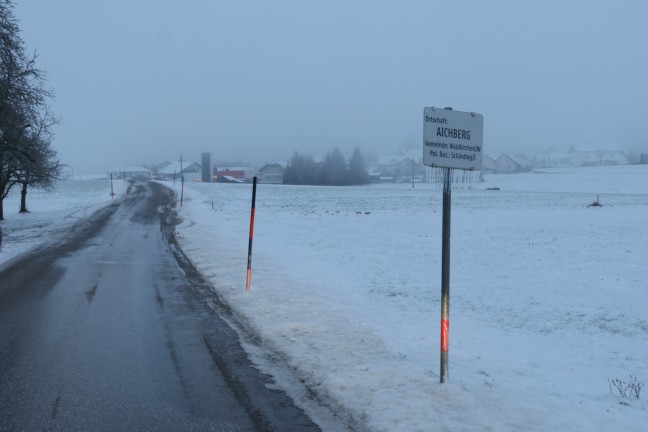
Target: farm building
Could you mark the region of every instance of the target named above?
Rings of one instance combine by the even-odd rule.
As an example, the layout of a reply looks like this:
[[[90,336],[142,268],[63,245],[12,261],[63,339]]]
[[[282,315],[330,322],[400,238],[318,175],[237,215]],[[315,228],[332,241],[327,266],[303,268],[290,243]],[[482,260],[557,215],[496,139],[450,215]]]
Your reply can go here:
[[[152,173],[149,169],[139,166],[125,166],[114,168],[106,173],[108,178],[112,177],[114,179],[126,179],[135,178],[139,177],[150,178]]]
[[[516,173],[523,172],[528,170],[525,166],[524,162],[520,161],[518,158],[504,154],[500,154],[495,160],[495,173]]]
[[[629,159],[622,149],[613,145],[594,145],[590,143],[586,145],[572,145],[568,152],[572,166],[590,166],[613,165],[625,165],[629,163]]]
[[[544,151],[537,154],[535,156],[529,163],[529,167],[534,168],[561,168],[573,166],[572,165],[569,154],[563,153],[553,153],[548,151]]]
[[[157,167],[156,177],[159,179],[168,180],[180,179],[183,174],[185,181],[199,181],[201,174],[201,165],[194,163],[188,163],[186,162],[182,164],[178,161],[173,162],[165,162]]]
[[[481,169],[482,173],[487,174],[494,173],[496,168],[496,164],[494,159],[491,157],[487,155],[483,155],[482,158],[482,167]]]
[[[221,177],[227,176],[228,177],[232,177],[238,180],[244,181],[251,181],[256,174],[256,168],[249,166],[229,166],[227,167],[214,167],[213,174],[213,181],[219,181]]]
[[[262,167],[259,171],[259,179],[260,183],[271,184],[282,184],[286,168],[283,164],[277,162],[275,163],[267,164]]]
[[[374,171],[379,173],[380,181],[395,181],[404,180],[411,181],[413,178],[420,181],[425,178],[425,168],[422,163],[422,156],[421,152],[412,150],[403,154],[383,156],[379,157],[377,163],[377,167],[372,167],[370,171]]]

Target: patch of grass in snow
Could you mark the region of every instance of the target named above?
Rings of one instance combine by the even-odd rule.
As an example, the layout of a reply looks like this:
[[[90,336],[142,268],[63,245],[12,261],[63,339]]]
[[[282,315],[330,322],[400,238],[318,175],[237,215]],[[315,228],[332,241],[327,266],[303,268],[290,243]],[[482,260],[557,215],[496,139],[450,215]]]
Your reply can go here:
[[[643,383],[639,381],[636,377],[629,375],[630,380],[626,381],[619,379],[612,379],[608,378],[608,381],[611,394],[614,395],[618,393],[622,398],[627,399],[639,399],[641,390],[643,387]]]

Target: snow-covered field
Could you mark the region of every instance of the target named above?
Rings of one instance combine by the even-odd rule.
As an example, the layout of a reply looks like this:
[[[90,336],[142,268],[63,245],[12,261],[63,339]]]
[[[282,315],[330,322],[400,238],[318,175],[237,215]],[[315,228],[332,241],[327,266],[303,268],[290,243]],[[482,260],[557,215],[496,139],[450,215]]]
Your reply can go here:
[[[88,216],[101,207],[109,204],[126,190],[127,185],[122,181],[114,181],[112,190],[116,195],[112,198],[110,179],[102,178],[86,180],[67,180],[58,182],[55,189],[50,191],[36,190],[29,189],[27,195],[27,206],[29,213],[19,214],[20,204],[20,191],[18,187],[12,189],[9,195],[4,201],[4,221],[0,221],[0,226],[3,231],[3,241],[0,250],[0,265],[11,258],[45,243],[57,240],[63,228],[70,227],[83,218]]]
[[[645,430],[648,426],[648,389],[637,398],[622,398],[609,380],[648,382],[648,186],[648,165],[546,170],[541,173],[487,176],[484,183],[457,184],[452,195],[452,255],[449,383],[439,384],[441,193],[440,185],[398,184],[335,188],[258,185],[251,293],[245,292],[251,185],[186,184],[178,238],[185,252],[234,310],[239,322],[258,334],[262,350],[247,346],[254,359],[268,372],[282,375],[271,360],[280,356],[325,406],[329,405],[355,429],[376,431],[487,430]],[[4,243],[0,263],[11,249],[10,239],[21,239],[20,215],[6,214]],[[44,213],[64,214],[63,210],[40,209],[35,194],[31,198],[32,218]],[[326,415],[304,402],[316,420],[326,425]],[[588,208],[599,194],[602,208]],[[291,391],[298,399],[307,397],[295,387]]]

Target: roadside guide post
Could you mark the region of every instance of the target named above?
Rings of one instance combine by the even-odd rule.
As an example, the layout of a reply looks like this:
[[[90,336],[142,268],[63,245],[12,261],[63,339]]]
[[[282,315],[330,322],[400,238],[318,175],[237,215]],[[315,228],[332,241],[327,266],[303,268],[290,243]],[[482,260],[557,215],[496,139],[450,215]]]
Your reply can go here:
[[[250,292],[251,275],[252,250],[254,225],[255,209],[256,192],[257,184],[257,178],[255,175],[253,178],[253,186],[251,208],[250,224],[249,235],[249,239],[248,256],[246,276],[246,292]]]
[[[424,165],[443,169],[443,196],[441,298],[440,371],[440,383],[445,383],[448,379],[449,309],[450,287],[450,253],[451,189],[452,169],[472,170],[481,169],[482,162],[483,116],[475,113],[455,111],[450,108],[441,109],[427,106],[424,110],[423,145],[423,161]]]

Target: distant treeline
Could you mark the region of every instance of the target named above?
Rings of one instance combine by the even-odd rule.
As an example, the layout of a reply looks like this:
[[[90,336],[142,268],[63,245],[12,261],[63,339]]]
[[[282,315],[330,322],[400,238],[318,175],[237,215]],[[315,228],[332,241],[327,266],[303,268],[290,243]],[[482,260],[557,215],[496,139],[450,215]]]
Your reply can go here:
[[[360,150],[356,147],[348,163],[346,161],[340,150],[336,147],[333,151],[328,153],[322,162],[315,162],[312,156],[302,154],[295,152],[291,159],[284,175],[284,184],[301,185],[319,185],[332,186],[361,185],[369,183],[369,176],[366,170],[364,159]]]

